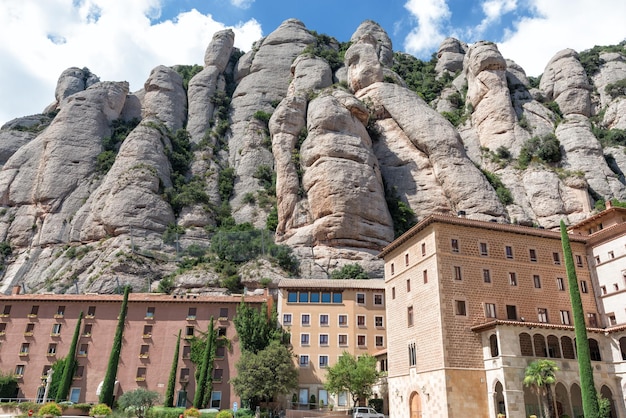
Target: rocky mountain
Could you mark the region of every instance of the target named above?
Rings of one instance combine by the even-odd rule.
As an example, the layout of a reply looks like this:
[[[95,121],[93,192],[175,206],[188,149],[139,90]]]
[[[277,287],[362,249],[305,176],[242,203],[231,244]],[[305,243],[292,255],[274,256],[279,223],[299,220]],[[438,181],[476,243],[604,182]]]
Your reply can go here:
[[[5,257],[0,292],[22,283],[29,292],[112,292],[123,282],[140,289],[184,291],[222,291],[224,287],[258,286],[287,275],[285,265],[299,261],[299,276],[326,278],[330,272],[346,264],[359,263],[372,278],[382,277],[382,264],[376,254],[411,224],[432,212],[555,229],[563,217],[571,224],[587,217],[607,199],[626,200],[626,153],[626,49],[623,44],[580,52],[569,49],[556,52],[540,78],[528,77],[520,66],[502,56],[494,43],[483,41],[470,45],[451,38],[445,40],[430,62],[395,52],[385,30],[373,21],[363,21],[347,44],[308,29],[299,21],[291,18],[245,53],[234,48],[234,32],[227,30],[216,33],[206,49],[203,66],[155,67],[140,91],[130,92],[127,82],[102,81],[87,69],[70,68],[60,75],[53,103],[40,114],[12,120],[0,129],[0,252]],[[251,243],[256,243],[269,258],[245,257]],[[266,228],[276,232],[272,242]]]

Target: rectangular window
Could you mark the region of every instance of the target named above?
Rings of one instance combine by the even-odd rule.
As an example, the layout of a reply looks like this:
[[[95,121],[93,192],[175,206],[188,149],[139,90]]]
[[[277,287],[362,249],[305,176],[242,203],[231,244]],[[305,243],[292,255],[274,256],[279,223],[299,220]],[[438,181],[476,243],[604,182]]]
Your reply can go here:
[[[329,324],[329,315],[327,314],[320,314],[319,319],[320,317],[320,326],[328,326]]]
[[[56,336],[60,335],[62,326],[62,324],[53,324],[52,328],[51,335]]]
[[[479,242],[480,254],[482,256],[488,256],[488,248],[487,243],[481,242],[480,244]]]
[[[588,293],[587,281],[581,280],[580,283],[580,288],[582,293]]]
[[[583,259],[581,255],[575,255],[575,259],[577,267],[583,267]]]
[[[596,314],[594,313],[587,313],[587,317],[589,326],[592,327],[596,327],[598,326]]]
[[[454,266],[454,279],[457,280],[462,280],[461,266]]]
[[[559,265],[561,264],[560,257],[560,253],[556,252],[553,252],[553,261],[555,265]]]
[[[341,315],[338,315],[338,322],[339,326],[347,326],[347,315],[343,314],[339,314]]]
[[[413,306],[409,306],[407,309],[407,326],[411,327],[412,325],[413,327]]]
[[[319,345],[322,346],[328,346],[329,344],[329,338],[328,334],[320,334],[319,337]]]
[[[563,325],[569,325],[571,324],[570,315],[569,311],[565,310],[561,310],[560,312],[560,316],[561,322]]]
[[[81,334],[85,337],[87,337],[91,336],[92,332],[92,324],[85,324],[83,328],[83,334]]]
[[[541,280],[539,275],[533,275],[533,279],[534,287],[537,288],[541,288]]]
[[[595,256],[594,258],[596,266],[597,265],[601,263],[600,257],[599,256]]]
[[[223,377],[224,369],[214,369],[213,372],[213,381],[216,382],[221,382]]]
[[[535,262],[537,261],[537,257],[536,250],[534,249],[529,249],[529,258],[531,262]]]
[[[57,348],[57,344],[55,343],[50,343],[48,347],[48,349],[47,353],[49,356],[53,356],[56,354]]]
[[[309,365],[309,356],[307,355],[300,355],[299,358],[299,366],[302,367],[308,367]]]
[[[427,270],[423,270],[423,283],[426,284],[428,283],[428,272]]]
[[[28,343],[22,343],[20,350],[19,355],[22,356],[28,355],[29,351],[29,348],[30,344]]]
[[[374,305],[377,306],[382,306],[384,303],[383,295],[381,294],[374,294]]]
[[[151,337],[152,333],[153,327],[152,325],[144,325],[143,330],[143,336],[144,338],[148,338]]]
[[[92,318],[95,317],[96,310],[96,306],[89,306],[87,312],[87,317],[88,317]]]
[[[80,365],[76,367],[75,370],[73,378],[76,379],[82,379],[84,375],[84,366]]]
[[[517,320],[517,309],[515,305],[506,305],[507,317],[508,320]]]
[[[408,347],[409,361],[409,366],[415,366],[416,364],[416,357],[417,359],[416,352],[416,344],[414,343],[410,343]]]
[[[331,303],[331,293],[329,292],[322,292],[322,303]]]
[[[392,287],[392,300],[394,300],[396,296],[395,287],[396,286]]]
[[[291,291],[289,291],[287,297],[287,302],[289,303],[293,303],[297,302],[297,292]]]
[[[70,389],[70,392],[69,401],[73,403],[79,403],[81,389],[77,387],[74,387]]]
[[[35,323],[28,323],[26,326],[24,334],[26,336],[32,336],[34,332]]]
[[[319,366],[320,368],[324,368],[328,367],[328,355],[320,355],[319,358]]]
[[[190,374],[190,369],[188,368],[181,368],[180,371],[180,382],[189,382]]]
[[[308,303],[309,301],[309,294],[308,292],[304,292],[300,291],[299,294],[298,302],[301,303]]]
[[[301,317],[301,325],[306,326],[310,325],[310,315],[308,314],[302,314]]]
[[[426,254],[426,245],[427,244],[423,243],[421,245],[421,252],[422,256],[425,256]]]
[[[88,352],[88,344],[80,344],[80,346],[78,352],[78,356],[82,356],[83,357],[87,356]]]
[[[615,258],[614,253],[613,251],[609,251],[608,254],[609,259],[611,259]]]
[[[366,325],[365,316],[363,315],[357,315],[357,326],[361,327],[365,327]]]
[[[310,302],[313,303],[319,303],[320,301],[320,293],[318,292],[311,292],[310,295]]]
[[[136,381],[145,381],[146,379],[146,371],[147,371],[146,367],[139,367],[137,368],[136,377]]]
[[[513,250],[511,246],[505,246],[505,255],[507,259],[513,259]]]
[[[155,307],[148,307],[147,309],[145,318],[147,319],[151,319],[154,318],[155,312]]]
[[[406,282],[406,289],[407,293],[411,291],[411,286],[410,279],[407,279]]]
[[[391,263],[390,266],[390,271],[391,275],[394,275],[395,273],[395,268],[394,263]]]
[[[467,315],[466,304],[467,303],[463,300],[456,300],[455,303],[455,313],[456,315],[465,316]]]
[[[483,269],[483,279],[484,283],[491,283],[491,279],[490,270],[486,269]]]
[[[606,295],[607,294],[607,290],[606,286],[601,286],[601,291],[602,295]]]
[[[509,272],[509,282],[511,286],[517,286],[517,280],[516,273],[514,272]]]
[[[485,303],[485,317],[488,318],[496,318],[496,305],[492,303]]]
[[[565,290],[564,279],[561,277],[559,277],[555,280],[557,280],[557,288],[559,291],[563,291]]]
[[[191,339],[194,335],[195,330],[193,326],[187,326],[186,328],[185,339]]]
[[[148,358],[149,356],[149,345],[145,344],[143,344],[142,346],[141,344],[139,356],[141,358]]]
[[[31,311],[28,317],[37,317],[38,313],[39,307],[38,305],[34,305],[31,307]]]
[[[616,316],[613,314],[608,314],[609,324],[612,326],[617,325]]]
[[[309,346],[310,342],[310,338],[308,333],[303,333],[302,335],[301,333],[301,338],[300,345],[303,346]]]
[[[217,348],[216,346],[216,358],[219,359],[223,359],[225,356],[226,347],[222,346],[218,346]],[[290,340],[289,342],[291,342]]]
[[[357,304],[365,304],[365,294],[363,293],[358,293],[357,292],[356,297]]]
[[[359,347],[365,347],[366,345],[366,336],[364,335],[358,335],[357,338],[357,343]]]
[[[347,334],[339,334],[338,337],[338,342],[339,346],[347,346],[348,344],[348,338]]]
[[[538,322],[545,323],[549,322],[548,321],[548,312],[546,308],[538,308],[537,313],[538,311]]]
[[[221,391],[213,391],[211,395],[211,408],[216,409],[220,409],[221,407]]]
[[[454,253],[459,253],[459,244],[457,239],[451,239],[451,251]]]
[[[381,336],[377,335],[376,337],[375,335],[375,343],[376,347],[380,347],[379,348],[384,346],[384,340],[383,336]]]
[[[383,316],[376,316],[374,317],[375,321],[375,326],[378,328],[382,328],[383,326]]]
[[[0,335],[5,335],[6,331],[6,323],[0,323]]]
[[[334,292],[333,291],[332,298],[332,302],[336,304],[341,304],[342,302],[342,293]]]
[[[65,306],[58,306],[57,309],[57,311],[55,315],[56,318],[60,318],[64,317],[65,311]]]
[[[288,313],[290,314],[285,313],[284,315],[283,313],[283,325],[290,325],[292,322],[292,314]]]
[[[3,316],[9,316],[11,311],[11,305],[5,305],[3,309]]]
[[[197,309],[196,307],[189,307],[188,309],[188,313],[186,319],[189,320],[194,320],[196,319]]]
[[[405,266],[409,266],[409,254],[407,254],[409,253],[405,254]]]
[[[15,376],[20,377],[22,377],[24,373],[25,365],[16,365],[15,372]]]
[[[191,353],[191,346],[189,345],[184,345],[182,348],[182,358],[185,359],[190,359]]]

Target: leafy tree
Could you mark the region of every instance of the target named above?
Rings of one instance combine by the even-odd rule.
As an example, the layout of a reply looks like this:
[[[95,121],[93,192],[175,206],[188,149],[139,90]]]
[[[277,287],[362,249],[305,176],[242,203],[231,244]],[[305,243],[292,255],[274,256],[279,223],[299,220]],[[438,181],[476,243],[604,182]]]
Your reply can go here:
[[[77,364],[76,359],[76,349],[80,333],[80,328],[84,312],[80,311],[68,354],[65,359],[65,365],[62,376],[56,396],[56,401],[59,402],[67,399],[72,381],[74,372]]]
[[[4,373],[0,371],[0,398],[14,398],[18,390],[18,381],[14,374],[10,372]]]
[[[212,374],[213,366],[216,350],[216,343],[217,335],[214,326],[214,320],[212,316],[206,335],[206,341],[203,354],[201,366],[199,370],[196,374],[196,389],[193,402],[193,407],[200,409],[207,405],[211,395],[212,389]]]
[[[124,393],[118,400],[118,405],[122,410],[131,412],[139,418],[145,418],[147,411],[159,400],[159,393],[142,388],[138,388],[138,389]]]
[[[380,375],[376,368],[376,359],[372,356],[367,354],[356,357],[348,352],[344,351],[334,366],[328,368],[324,386],[330,393],[337,394],[345,391],[350,392],[353,402],[353,406],[356,406],[357,401],[361,398],[366,398],[372,395],[372,387],[377,381]]]
[[[246,304],[243,298],[237,309],[236,315],[233,320],[240,342],[240,347],[243,352],[256,353],[264,349],[274,340],[282,342],[285,334],[283,330],[277,327],[277,310],[274,308],[271,315],[267,315],[267,306],[264,302],[260,309],[253,308]]]
[[[353,264],[345,264],[342,268],[333,270],[331,273],[331,279],[370,279],[367,273],[359,263],[355,263]]]
[[[100,403],[104,403],[111,407],[113,406],[114,396],[114,388],[122,345],[122,339],[127,311],[128,298],[131,289],[130,286],[125,286],[124,295],[112,347],[106,372],[103,383],[99,400]],[[141,417],[144,415],[137,415]]]
[[[572,307],[576,340],[576,346],[580,375],[582,400],[584,415],[590,417],[597,417],[599,408],[597,394],[594,383],[593,374],[593,370],[590,358],[590,351],[586,329],[585,320],[585,316],[579,291],[578,283],[568,234],[563,219],[560,223],[561,238],[568,281],[569,290]]]
[[[534,361],[525,369],[525,376],[523,382],[525,386],[531,386],[535,391],[543,406],[545,416],[551,418],[555,418],[554,400],[552,390],[552,385],[556,382],[556,378],[555,374],[559,369],[553,360],[540,360]]]
[[[242,356],[236,365],[237,375],[231,381],[235,391],[241,399],[253,400],[258,399],[269,401],[292,391],[298,387],[298,372],[293,361],[293,355],[291,351],[277,340],[273,340],[263,349],[255,353],[249,352]]]
[[[165,399],[164,403],[166,407],[174,407],[174,392],[178,367],[178,363],[180,344],[181,330],[179,330],[177,338],[175,351],[169,376],[168,381],[168,385],[165,394]]]

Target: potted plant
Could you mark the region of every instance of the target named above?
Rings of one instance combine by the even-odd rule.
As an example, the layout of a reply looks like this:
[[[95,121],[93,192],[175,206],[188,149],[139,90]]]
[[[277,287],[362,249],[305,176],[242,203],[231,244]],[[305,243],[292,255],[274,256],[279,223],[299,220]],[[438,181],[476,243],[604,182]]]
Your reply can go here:
[[[89,415],[95,417],[103,417],[108,415],[112,413],[112,409],[107,405],[103,403],[101,403],[94,405],[89,411]]]
[[[61,416],[62,414],[62,410],[60,406],[55,402],[49,402],[41,406],[41,407],[38,412],[39,415],[48,418],[52,417]]]

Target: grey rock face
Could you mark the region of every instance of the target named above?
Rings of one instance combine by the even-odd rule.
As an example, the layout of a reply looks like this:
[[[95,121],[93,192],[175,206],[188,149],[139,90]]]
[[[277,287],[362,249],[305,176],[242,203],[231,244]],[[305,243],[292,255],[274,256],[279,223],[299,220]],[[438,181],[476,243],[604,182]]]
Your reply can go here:
[[[606,87],[621,80],[626,79],[626,57],[619,53],[615,52],[610,53],[604,52],[600,54],[601,65],[598,73],[593,76],[593,83],[600,96],[600,107],[606,107],[611,103],[612,99],[606,92]]]
[[[442,43],[439,48],[437,55],[438,60],[435,69],[435,70],[440,76],[445,71],[451,74],[453,74],[463,69],[464,58],[468,48],[467,44],[461,42],[454,38],[446,38]]]
[[[187,102],[185,92],[182,86],[182,78],[178,73],[170,68],[163,66],[158,66],[151,71],[144,87],[146,94],[145,94],[142,112],[142,119],[148,119],[153,118],[164,124],[170,131],[174,132],[182,127],[186,117],[186,104]]]
[[[559,52],[550,60],[545,69],[540,82],[540,89],[544,94],[548,101],[552,100],[556,101],[563,115],[578,114],[585,116],[590,116],[590,87],[587,76],[578,58],[578,54],[573,49],[566,49]]]
[[[373,36],[362,36],[358,43],[352,44],[345,54],[345,60],[348,71],[348,82],[351,90],[355,92],[372,84],[383,80],[383,70],[376,53],[377,41]]]
[[[55,92],[55,98],[58,106],[63,106],[65,99],[74,94],[83,90],[100,81],[98,77],[85,68],[81,69],[76,67],[71,67],[62,72],[58,80]]]
[[[375,45],[378,60],[384,67],[390,67],[393,63],[393,48],[391,40],[385,30],[372,20],[366,20],[361,23],[352,36],[349,42],[357,43],[364,37],[372,37],[377,41]]]

